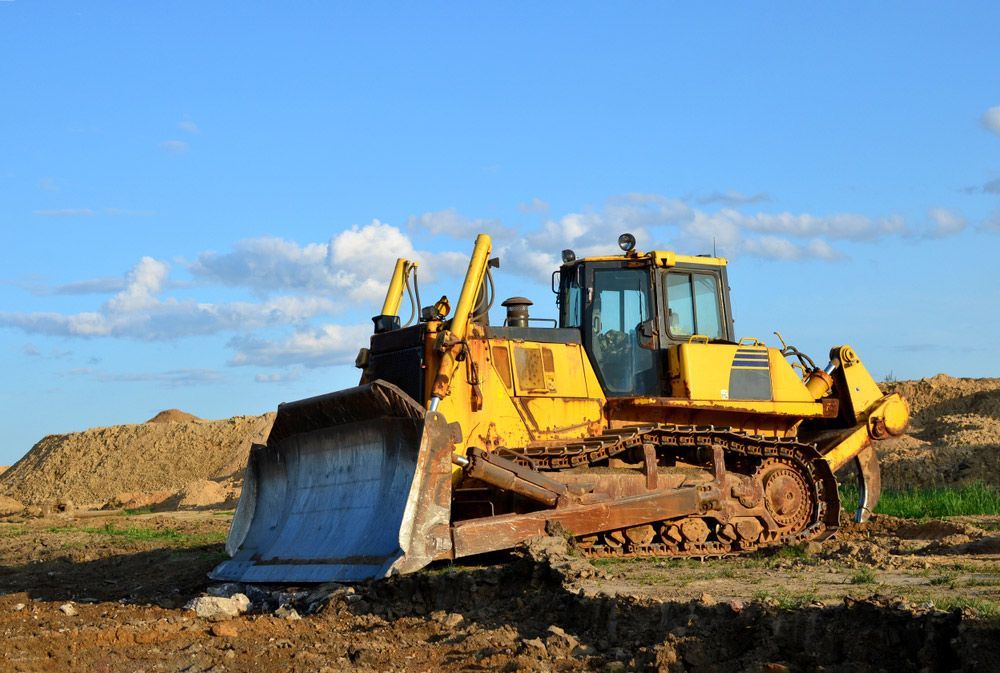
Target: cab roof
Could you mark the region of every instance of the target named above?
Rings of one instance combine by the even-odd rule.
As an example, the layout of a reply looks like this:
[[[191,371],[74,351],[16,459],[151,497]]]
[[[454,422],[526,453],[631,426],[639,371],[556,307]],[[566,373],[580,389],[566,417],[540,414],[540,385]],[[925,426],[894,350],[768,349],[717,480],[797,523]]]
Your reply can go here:
[[[571,266],[583,262],[601,262],[608,261],[619,262],[623,261],[640,262],[645,262],[657,267],[672,267],[680,265],[693,265],[727,266],[728,262],[727,258],[704,255],[691,256],[678,254],[672,251],[659,251],[641,252],[633,251],[625,254],[600,256],[593,256],[577,259],[565,266]]]

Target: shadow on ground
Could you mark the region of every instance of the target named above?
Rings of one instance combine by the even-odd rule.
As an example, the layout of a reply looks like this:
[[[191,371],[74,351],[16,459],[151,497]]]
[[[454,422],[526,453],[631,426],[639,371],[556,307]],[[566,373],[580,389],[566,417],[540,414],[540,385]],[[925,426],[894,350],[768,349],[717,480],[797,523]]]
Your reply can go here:
[[[119,601],[138,604],[157,604],[163,607],[176,607],[203,591],[209,582],[206,574],[224,557],[223,544],[209,544],[181,549],[160,549],[109,556],[93,560],[81,561],[65,556],[18,565],[0,566],[0,594],[25,592],[31,598],[44,600],[101,601]]]

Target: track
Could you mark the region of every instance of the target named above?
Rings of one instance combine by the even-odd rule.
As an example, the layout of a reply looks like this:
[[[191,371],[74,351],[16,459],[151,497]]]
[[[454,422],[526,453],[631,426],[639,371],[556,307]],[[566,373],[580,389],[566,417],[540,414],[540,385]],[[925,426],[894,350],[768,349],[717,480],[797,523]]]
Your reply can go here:
[[[814,446],[787,439],[775,439],[739,433],[727,428],[696,426],[644,426],[624,427],[578,443],[561,446],[534,445],[518,449],[501,449],[504,456],[541,472],[593,467],[613,457],[639,463],[643,447],[653,445],[659,463],[678,461],[701,468],[725,480],[724,501],[704,516],[691,516],[581,537],[576,540],[585,554],[595,557],[656,556],[667,557],[711,557],[750,552],[763,548],[777,547],[830,537],[838,528],[840,505],[836,479]],[[724,465],[717,469],[713,455],[721,455]]]

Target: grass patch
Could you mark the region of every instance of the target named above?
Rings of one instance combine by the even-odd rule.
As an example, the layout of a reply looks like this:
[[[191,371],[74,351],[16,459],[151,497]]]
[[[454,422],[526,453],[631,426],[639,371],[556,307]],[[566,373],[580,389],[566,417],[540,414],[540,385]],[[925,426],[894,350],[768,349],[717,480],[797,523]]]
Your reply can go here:
[[[5,538],[16,537],[25,534],[28,530],[25,528],[20,526],[2,525],[0,528],[0,538]]]
[[[137,515],[148,514],[152,513],[152,509],[149,505],[137,508],[127,508],[123,510],[125,514],[130,516]]]
[[[957,596],[943,596],[938,598],[933,602],[938,609],[949,611],[955,609],[962,609],[969,608],[975,610],[980,617],[990,620],[1000,620],[1000,602],[992,600]]]
[[[194,546],[224,542],[227,534],[221,531],[214,531],[202,533],[184,533],[168,528],[148,528],[131,526],[121,527],[109,522],[100,527],[79,527],[67,526],[46,528],[46,531],[52,533],[81,533],[110,536],[135,541],[161,541],[183,546]]]
[[[933,586],[949,585],[953,587],[954,583],[957,578],[957,574],[951,573],[945,573],[931,578],[928,583]]]
[[[984,483],[975,483],[964,486],[954,487],[933,487],[898,491],[884,490],[875,512],[897,517],[917,519],[953,516],[988,515],[1000,515],[1000,489]],[[845,484],[840,487],[841,500],[845,510],[852,512],[859,496],[855,484]]]
[[[121,537],[132,540],[144,541],[149,540],[177,540],[184,539],[186,536],[175,530],[166,528],[160,529],[133,527],[128,527],[120,528],[113,523],[108,522],[103,527],[95,528],[82,528],[81,531],[89,533]]]
[[[872,584],[876,582],[876,574],[874,570],[870,568],[864,567],[855,572],[849,579],[850,584]]]

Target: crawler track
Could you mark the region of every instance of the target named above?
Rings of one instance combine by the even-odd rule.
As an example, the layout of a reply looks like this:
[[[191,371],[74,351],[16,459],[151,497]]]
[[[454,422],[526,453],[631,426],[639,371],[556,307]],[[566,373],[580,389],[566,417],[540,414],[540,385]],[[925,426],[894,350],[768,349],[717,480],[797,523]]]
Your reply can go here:
[[[719,507],[702,516],[690,516],[577,538],[585,554],[596,557],[654,556],[659,557],[716,557],[823,539],[833,534],[838,527],[840,506],[836,478],[815,447],[792,440],[767,438],[709,426],[667,426],[647,425],[617,429],[581,442],[562,446],[534,445],[518,449],[502,449],[503,455],[533,469],[550,472],[592,466],[617,456],[631,462],[646,444],[654,446],[660,463],[679,460],[713,472],[715,468],[712,457],[717,446],[722,451],[726,487]]]

